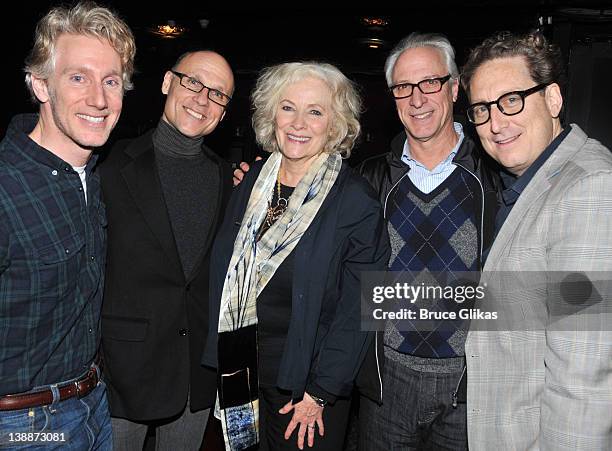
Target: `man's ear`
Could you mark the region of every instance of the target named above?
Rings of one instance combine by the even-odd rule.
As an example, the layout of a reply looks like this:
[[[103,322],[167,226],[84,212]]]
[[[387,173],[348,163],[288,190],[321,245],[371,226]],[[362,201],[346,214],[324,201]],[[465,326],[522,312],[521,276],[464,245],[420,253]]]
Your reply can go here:
[[[169,91],[170,86],[172,82],[174,75],[171,71],[167,71],[164,76],[163,82],[162,85],[161,90],[164,95],[167,95]]]
[[[50,96],[48,87],[47,80],[39,77],[31,73],[31,84],[33,92],[36,97],[41,103],[45,103],[49,101]]]
[[[557,118],[559,115],[563,105],[563,99],[559,85],[557,83],[553,83],[547,87],[545,91],[545,100],[548,108],[552,117]]]
[[[450,82],[451,82],[451,86],[453,102],[455,102],[457,101],[460,83],[460,79],[458,78],[455,80],[451,79]]]

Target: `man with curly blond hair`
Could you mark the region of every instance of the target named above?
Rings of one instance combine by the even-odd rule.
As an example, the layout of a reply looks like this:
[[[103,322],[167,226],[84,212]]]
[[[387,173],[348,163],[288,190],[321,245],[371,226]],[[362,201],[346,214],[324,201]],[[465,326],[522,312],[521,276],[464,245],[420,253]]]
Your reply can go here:
[[[111,428],[105,387],[95,360],[100,341],[100,323],[106,247],[106,222],[93,150],[105,144],[121,113],[123,94],[129,89],[135,51],[134,38],[128,26],[108,9],[86,2],[74,6],[53,8],[37,25],[33,48],[26,62],[26,83],[40,111],[37,115],[14,116],[0,148],[0,446],[30,446],[44,441],[46,446],[66,449],[112,449]]]

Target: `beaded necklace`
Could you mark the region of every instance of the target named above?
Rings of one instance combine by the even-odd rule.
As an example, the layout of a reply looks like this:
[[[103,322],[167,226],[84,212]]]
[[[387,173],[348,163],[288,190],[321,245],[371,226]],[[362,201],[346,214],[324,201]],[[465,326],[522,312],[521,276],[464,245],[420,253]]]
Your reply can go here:
[[[269,201],[266,216],[263,222],[257,237],[258,241],[268,229],[280,218],[287,208],[289,199],[294,189],[293,187],[289,187],[281,184],[278,177],[272,198]]]

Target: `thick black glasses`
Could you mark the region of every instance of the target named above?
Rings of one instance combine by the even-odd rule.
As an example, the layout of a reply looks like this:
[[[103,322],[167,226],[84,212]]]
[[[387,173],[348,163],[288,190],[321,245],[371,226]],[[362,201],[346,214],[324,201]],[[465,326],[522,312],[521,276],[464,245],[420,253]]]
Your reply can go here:
[[[432,94],[441,91],[442,87],[451,77],[450,73],[449,75],[443,77],[426,79],[422,80],[416,84],[407,82],[394,85],[389,88],[394,98],[399,99],[410,97],[413,93],[414,88],[416,87],[424,94]]]
[[[480,102],[472,104],[467,108],[467,117],[470,122],[477,126],[482,125],[489,121],[491,115],[490,111],[493,104],[497,105],[498,110],[505,115],[510,116],[518,114],[523,111],[526,97],[543,89],[549,85],[549,83],[544,83],[522,91],[515,91],[504,94],[494,101],[486,102]]]
[[[199,93],[204,89],[208,89],[208,99],[217,104],[221,106],[226,107],[229,103],[231,101],[231,97],[216,89],[211,88],[205,85],[196,79],[189,76],[185,74],[172,70],[169,71],[178,77],[179,77],[181,85],[192,92]]]

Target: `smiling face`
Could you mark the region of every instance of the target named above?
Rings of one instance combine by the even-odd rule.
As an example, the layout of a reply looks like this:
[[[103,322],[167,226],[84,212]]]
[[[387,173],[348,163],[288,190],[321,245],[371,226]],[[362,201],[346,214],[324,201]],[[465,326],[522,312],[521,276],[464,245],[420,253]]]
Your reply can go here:
[[[313,77],[308,77],[285,86],[280,98],[275,117],[275,130],[276,140],[284,159],[292,164],[307,168],[312,162],[316,156],[322,152],[329,138],[332,114],[331,104],[332,94],[329,86],[319,78]]]
[[[451,79],[443,85],[441,91],[433,94],[423,94],[416,86],[411,97],[395,100],[399,117],[405,128],[411,147],[418,143],[456,140],[453,124],[453,103],[457,99],[458,85],[456,80]],[[392,75],[393,85],[407,82],[415,84],[425,79],[443,77],[449,73],[440,51],[432,47],[418,47],[405,50],[398,59],[394,67]]]
[[[530,95],[524,99],[524,108],[521,113],[511,116],[503,115],[495,105],[491,105],[491,116],[488,122],[475,128],[487,153],[513,174],[520,176],[537,158],[561,131],[561,126],[558,117],[562,104],[562,99],[558,85],[553,83],[540,92]],[[486,62],[477,68],[470,82],[470,103],[492,101],[509,92],[526,90],[538,84],[531,77],[525,58],[519,56],[494,59]]]
[[[184,135],[195,139],[209,134],[214,130],[225,115],[225,108],[208,99],[208,89],[204,88],[201,92],[197,93],[189,90],[181,85],[179,77],[168,71],[165,75],[161,90],[167,97],[162,118]],[[175,70],[197,80],[206,86],[220,91],[228,96],[232,95],[234,83],[232,71],[225,59],[216,53],[208,51],[202,51],[189,54],[181,60]]]
[[[64,34],[58,38],[55,49],[53,71],[47,79],[39,78],[32,73],[32,88],[40,104],[40,122],[30,136],[38,143],[72,164],[81,165],[86,162],[93,148],[101,146],[106,142],[121,113],[123,96],[122,66],[120,56],[107,42],[91,36]]]

